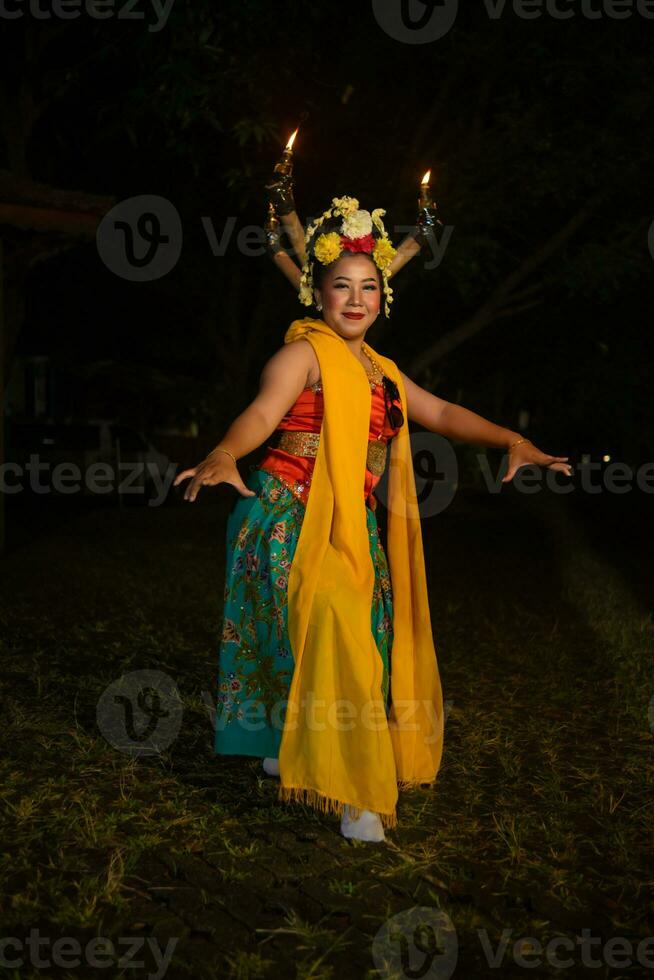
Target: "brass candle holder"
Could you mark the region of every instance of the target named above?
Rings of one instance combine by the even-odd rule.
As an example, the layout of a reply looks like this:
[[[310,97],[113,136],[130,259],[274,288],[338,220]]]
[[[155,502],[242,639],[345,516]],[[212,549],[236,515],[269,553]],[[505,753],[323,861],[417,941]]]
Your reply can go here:
[[[409,233],[398,247],[397,251],[389,267],[389,278],[394,275],[416,255],[434,232],[435,223],[442,226],[442,221],[434,217],[437,206],[432,198],[430,185],[431,169],[423,175],[419,188],[418,207],[418,219],[415,229]]]
[[[288,253],[281,247],[279,227],[280,223],[275,212],[275,206],[269,201],[267,218],[264,227],[268,251],[275,264],[289,280],[297,292],[300,287],[301,271]]]
[[[292,176],[293,162],[293,145],[298,129],[296,129],[287,142],[280,159],[275,165],[273,172],[288,177]]]
[[[272,182],[266,188],[272,197],[275,215],[279,215],[283,230],[288,234],[292,248],[292,252],[297,258],[300,265],[304,265],[307,257],[304,245],[304,230],[297,214],[293,197],[292,177],[293,169],[293,145],[299,129],[296,129],[287,142],[280,158],[274,166]]]

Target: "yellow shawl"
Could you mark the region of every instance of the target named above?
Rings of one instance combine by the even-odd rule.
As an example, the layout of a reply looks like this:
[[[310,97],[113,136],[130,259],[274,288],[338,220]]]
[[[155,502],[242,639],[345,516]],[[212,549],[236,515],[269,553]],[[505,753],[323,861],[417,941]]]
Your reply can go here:
[[[371,390],[364,368],[341,337],[323,321],[309,317],[292,322],[284,338],[285,344],[304,336],[314,347],[320,366],[324,399],[324,415],[312,483],[288,583],[288,633],[295,661],[279,755],[280,777],[279,800],[303,802],[322,811],[340,814],[347,803],[354,817],[364,808],[380,814],[383,826],[396,827],[398,790],[434,782],[440,765],[443,743],[443,701],[430,620],[420,521],[411,454],[404,386],[396,363],[372,350],[375,357],[399,389],[406,421],[391,443],[388,490],[387,550],[393,597],[393,637],[390,687],[392,706],[387,720],[382,695],[382,660],[370,628],[374,572],[369,546],[363,490],[371,408]]]

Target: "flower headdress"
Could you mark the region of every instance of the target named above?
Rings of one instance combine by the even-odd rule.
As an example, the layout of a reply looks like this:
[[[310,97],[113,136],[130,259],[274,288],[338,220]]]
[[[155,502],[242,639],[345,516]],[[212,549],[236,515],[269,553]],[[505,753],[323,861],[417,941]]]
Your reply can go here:
[[[388,316],[393,291],[389,284],[389,267],[396,253],[381,220],[386,211],[379,208],[370,212],[360,209],[357,198],[345,196],[341,198],[333,198],[331,206],[306,230],[305,244],[312,247],[313,257],[309,256],[302,267],[299,292],[300,301],[307,306],[313,304],[313,261],[317,260],[326,266],[335,261],[345,252],[369,254],[381,272],[385,299],[384,313]],[[339,230],[316,235],[318,229],[330,218],[341,216],[342,220]]]

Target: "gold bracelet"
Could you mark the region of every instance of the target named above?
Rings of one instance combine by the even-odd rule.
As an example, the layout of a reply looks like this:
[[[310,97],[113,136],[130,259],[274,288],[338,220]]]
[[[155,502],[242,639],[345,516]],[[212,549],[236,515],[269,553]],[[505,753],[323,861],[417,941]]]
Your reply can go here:
[[[236,465],[236,461],[237,463],[235,456],[230,452],[224,449],[220,448],[216,448],[208,455],[212,455],[215,452],[222,452],[227,454],[230,455]]]
[[[513,443],[508,447],[508,452],[510,453],[514,447],[518,445],[523,442],[530,442],[530,440],[524,437],[521,437]]]

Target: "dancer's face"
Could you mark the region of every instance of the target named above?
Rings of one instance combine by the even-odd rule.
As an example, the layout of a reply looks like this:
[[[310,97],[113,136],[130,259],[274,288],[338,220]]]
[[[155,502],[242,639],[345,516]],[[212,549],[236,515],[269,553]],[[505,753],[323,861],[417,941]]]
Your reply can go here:
[[[331,328],[346,340],[356,340],[363,337],[380,312],[381,294],[379,275],[373,260],[365,254],[357,253],[342,256],[330,267],[326,269],[320,290],[316,290],[316,295],[322,304],[321,317]]]

